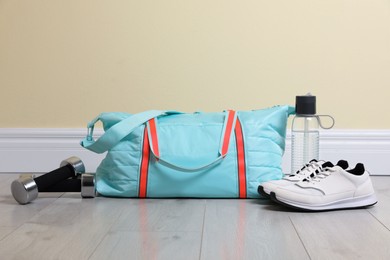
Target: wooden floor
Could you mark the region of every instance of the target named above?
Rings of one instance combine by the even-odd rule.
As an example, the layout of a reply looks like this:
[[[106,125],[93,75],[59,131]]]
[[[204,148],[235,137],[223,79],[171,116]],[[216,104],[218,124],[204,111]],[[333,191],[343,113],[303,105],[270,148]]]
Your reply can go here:
[[[379,200],[378,204],[368,209],[344,210],[316,213],[306,213],[290,210],[266,200],[184,199],[118,199],[99,197],[92,199],[81,199],[79,194],[73,193],[40,194],[38,199],[27,205],[18,205],[10,193],[10,184],[18,175],[0,174],[0,259],[170,259],[345,259],[390,259],[390,177],[372,177]]]

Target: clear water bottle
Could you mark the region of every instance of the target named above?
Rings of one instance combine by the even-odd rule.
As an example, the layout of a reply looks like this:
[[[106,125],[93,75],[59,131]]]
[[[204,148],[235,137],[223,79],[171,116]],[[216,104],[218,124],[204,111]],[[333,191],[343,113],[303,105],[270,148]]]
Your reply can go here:
[[[328,115],[320,115],[323,116],[330,117],[332,121],[331,127],[324,127],[321,123],[319,115],[316,115],[316,97],[309,94],[302,96],[296,96],[296,115],[293,119],[292,124],[292,129],[291,172],[294,173],[313,159],[319,160],[319,128],[328,129],[332,128],[334,124],[334,118]]]

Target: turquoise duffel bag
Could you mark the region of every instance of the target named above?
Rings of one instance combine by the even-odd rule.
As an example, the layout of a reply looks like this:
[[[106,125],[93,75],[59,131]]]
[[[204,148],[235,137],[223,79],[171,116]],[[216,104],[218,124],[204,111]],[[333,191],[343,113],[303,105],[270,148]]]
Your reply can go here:
[[[219,113],[183,113],[172,111],[148,111],[137,114],[117,113],[103,113],[89,123],[87,137],[80,142],[83,147],[97,153],[108,152],[96,171],[96,187],[99,194],[104,196],[152,198],[171,197],[234,198],[260,198],[257,189],[260,183],[282,178],[281,162],[285,146],[287,117],[294,113],[294,108],[289,106],[276,106],[271,108],[249,111],[236,111],[230,110]],[[93,128],[98,121],[102,121],[105,132],[98,140],[93,140]]]

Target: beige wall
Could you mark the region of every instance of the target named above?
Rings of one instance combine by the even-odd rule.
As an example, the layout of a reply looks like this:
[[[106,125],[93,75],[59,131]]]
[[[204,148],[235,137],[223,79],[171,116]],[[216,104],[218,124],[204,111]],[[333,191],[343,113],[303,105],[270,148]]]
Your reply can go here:
[[[337,119],[336,128],[363,129],[390,129],[389,103],[390,91],[390,0],[254,0],[250,1],[224,0],[109,1],[51,0],[0,0],[0,127],[84,127],[88,121],[102,111],[123,111],[134,113],[149,109],[172,109],[184,111],[218,111],[230,108],[243,110],[267,107],[277,104],[294,104],[295,95],[311,92],[317,95],[319,113],[329,113]]]

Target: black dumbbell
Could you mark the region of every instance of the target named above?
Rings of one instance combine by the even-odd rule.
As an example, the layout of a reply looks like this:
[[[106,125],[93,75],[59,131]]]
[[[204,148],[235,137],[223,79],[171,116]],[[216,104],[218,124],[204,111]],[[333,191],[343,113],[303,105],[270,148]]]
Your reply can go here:
[[[48,189],[49,187],[69,178],[74,177],[85,172],[85,167],[83,163],[80,158],[76,157],[71,157],[63,161],[62,161],[59,168],[35,178],[22,177],[12,182],[11,187],[11,191],[13,196],[18,203],[22,204],[26,204],[32,201],[37,198],[39,192]]]
[[[44,192],[81,192],[81,198],[95,198],[95,178],[94,174],[87,173],[83,173],[83,174],[67,179],[61,181],[55,184],[44,189],[38,189],[39,193]],[[29,174],[24,174],[20,176],[20,179],[27,178],[33,179],[35,175]]]

